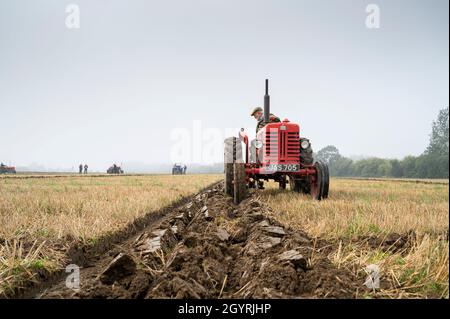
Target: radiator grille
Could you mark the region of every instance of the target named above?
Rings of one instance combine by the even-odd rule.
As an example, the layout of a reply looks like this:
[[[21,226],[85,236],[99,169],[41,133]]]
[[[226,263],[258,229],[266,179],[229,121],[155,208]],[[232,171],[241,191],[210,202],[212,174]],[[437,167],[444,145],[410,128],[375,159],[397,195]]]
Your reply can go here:
[[[298,132],[290,132],[282,130],[277,129],[273,129],[266,132],[265,141],[265,153],[266,161],[283,163],[284,162],[298,162],[299,160],[300,147],[299,134]]]

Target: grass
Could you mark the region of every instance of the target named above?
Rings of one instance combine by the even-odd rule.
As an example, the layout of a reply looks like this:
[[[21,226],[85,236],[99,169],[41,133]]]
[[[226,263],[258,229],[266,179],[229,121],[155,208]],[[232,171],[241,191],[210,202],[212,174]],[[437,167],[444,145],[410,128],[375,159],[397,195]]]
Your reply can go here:
[[[380,235],[394,232],[403,233],[412,230],[421,233],[432,233],[437,234],[447,230],[449,226],[449,189],[448,185],[442,185],[377,181],[333,179],[330,184],[330,198],[323,201],[311,201],[310,196],[290,192],[289,190],[279,191],[274,183],[269,184],[269,189],[259,194],[277,213],[277,218],[281,221],[292,226],[306,230],[311,235],[324,238],[350,237],[364,235]]]
[[[45,240],[40,243],[36,240],[29,246],[22,241],[13,240],[11,241],[6,241],[0,245],[0,295],[8,296],[8,294],[13,293],[15,289],[26,286],[28,282],[33,281],[35,276],[38,271],[43,271],[48,272],[57,271],[64,256],[61,252],[53,249],[45,249]]]
[[[268,183],[268,189],[258,195],[273,208],[275,218],[289,227],[305,230],[313,237],[327,239],[337,247],[329,257],[339,267],[345,267],[351,270],[363,280],[367,276],[362,270],[371,263],[379,266],[383,275],[381,289],[369,293],[369,297],[402,298],[448,298],[449,269],[448,244],[449,214],[449,186],[441,181],[437,183],[409,183],[401,181],[332,179],[330,186],[330,197],[323,201],[314,201],[307,195],[278,190],[276,183]],[[383,240],[393,233],[404,234],[412,231],[416,235],[409,246],[402,251],[382,249]],[[359,238],[374,237],[380,239],[380,248],[374,248]]]
[[[62,267],[65,261],[64,251],[73,243],[95,246],[101,236],[121,229],[134,220],[191,194],[220,179],[221,175],[184,175],[180,176],[162,175],[134,176],[74,176],[57,177],[21,178],[7,177],[0,180],[0,295],[6,295],[15,288],[20,287],[32,280],[37,270],[54,271]]]

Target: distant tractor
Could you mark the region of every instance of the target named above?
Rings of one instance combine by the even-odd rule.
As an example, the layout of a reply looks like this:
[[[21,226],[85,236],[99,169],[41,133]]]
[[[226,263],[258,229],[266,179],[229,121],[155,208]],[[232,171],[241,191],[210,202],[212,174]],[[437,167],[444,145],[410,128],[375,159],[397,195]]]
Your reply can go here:
[[[120,168],[122,167],[115,165],[117,164],[113,164],[113,166],[112,166],[107,169],[107,173],[110,174],[124,174],[124,171]]]
[[[279,183],[279,189],[285,189],[288,183],[292,191],[311,195],[315,200],[327,199],[329,191],[329,170],[327,164],[321,161],[314,162],[312,149],[309,140],[300,134],[300,126],[285,119],[280,122],[270,122],[270,98],[268,92],[268,81],[266,78],[264,102],[264,118],[265,126],[258,131],[255,139],[249,144],[248,136],[242,128],[238,137],[230,137],[225,140],[224,152],[225,192],[234,198],[234,202],[238,204],[245,196],[248,188],[263,188],[264,181],[274,180]],[[241,141],[245,144],[245,160],[242,159],[243,154]],[[249,150],[252,156],[249,161]]]
[[[0,163],[0,174],[16,174],[16,170],[15,167],[11,166],[7,166],[2,163]]]
[[[186,174],[186,169],[187,169],[186,165],[182,166],[184,165],[178,164],[174,164],[173,168],[172,169],[172,175],[182,175]]]

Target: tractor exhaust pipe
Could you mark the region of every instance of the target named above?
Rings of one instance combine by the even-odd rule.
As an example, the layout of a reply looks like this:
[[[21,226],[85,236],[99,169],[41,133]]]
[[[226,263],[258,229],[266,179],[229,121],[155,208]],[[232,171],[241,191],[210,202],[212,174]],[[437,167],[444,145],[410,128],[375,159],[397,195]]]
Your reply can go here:
[[[268,93],[268,79],[266,79],[265,82],[265,86],[264,105],[264,121],[265,123],[269,123],[270,117],[270,97]]]

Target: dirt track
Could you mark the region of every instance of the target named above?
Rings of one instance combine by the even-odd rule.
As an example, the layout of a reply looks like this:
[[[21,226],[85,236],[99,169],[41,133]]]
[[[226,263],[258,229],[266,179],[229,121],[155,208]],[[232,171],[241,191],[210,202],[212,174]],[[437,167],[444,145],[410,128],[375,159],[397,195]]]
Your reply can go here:
[[[314,298],[353,298],[361,286],[350,272],[334,267],[325,255],[318,250],[313,241],[304,233],[287,229],[268,217],[266,213],[270,209],[250,196],[239,205],[234,205],[231,198],[225,197],[222,182],[194,196],[191,201],[173,210],[141,232],[102,255],[90,257],[81,271],[81,289],[77,292],[65,287],[65,280],[40,293],[35,297],[46,298]]]

